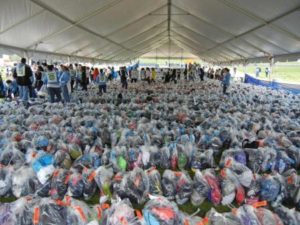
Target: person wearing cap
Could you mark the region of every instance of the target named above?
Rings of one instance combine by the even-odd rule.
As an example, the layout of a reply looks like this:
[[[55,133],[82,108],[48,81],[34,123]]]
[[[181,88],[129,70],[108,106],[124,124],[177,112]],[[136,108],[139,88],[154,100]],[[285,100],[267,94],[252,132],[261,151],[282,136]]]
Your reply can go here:
[[[26,59],[22,57],[21,61],[16,67],[13,73],[13,75],[17,82],[19,90],[19,96],[21,100],[25,106],[29,106],[29,87],[32,85],[31,78],[33,75],[32,71],[29,65],[26,64]]]
[[[13,99],[18,93],[18,86],[15,80],[14,79],[12,80],[6,80],[6,84],[7,88],[6,89],[6,95],[8,98]]]
[[[55,71],[53,65],[48,65],[48,70],[45,74],[44,72],[43,81],[46,86],[47,86],[48,92],[50,99],[50,103],[59,102],[62,100],[61,95],[60,78],[58,72]]]
[[[70,102],[69,90],[68,89],[68,84],[70,80],[70,74],[68,68],[65,66],[61,66],[62,70],[61,74],[59,78],[61,80],[59,80],[61,88],[62,94],[63,94],[64,102],[66,103]]]

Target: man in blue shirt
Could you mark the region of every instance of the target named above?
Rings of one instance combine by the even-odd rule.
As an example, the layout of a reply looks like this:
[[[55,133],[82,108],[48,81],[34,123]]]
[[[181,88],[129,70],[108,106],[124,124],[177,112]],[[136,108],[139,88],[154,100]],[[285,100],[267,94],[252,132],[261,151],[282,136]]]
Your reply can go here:
[[[62,67],[61,65],[62,71],[60,77],[60,84],[64,100],[65,104],[66,103],[70,102],[70,98],[69,93],[68,86],[67,86],[70,80],[70,74],[68,68],[62,65]]]
[[[223,79],[222,83],[223,87],[223,94],[227,94],[225,95],[229,94],[226,92],[230,84],[231,77],[230,70],[228,68],[224,68],[226,69],[223,69]]]

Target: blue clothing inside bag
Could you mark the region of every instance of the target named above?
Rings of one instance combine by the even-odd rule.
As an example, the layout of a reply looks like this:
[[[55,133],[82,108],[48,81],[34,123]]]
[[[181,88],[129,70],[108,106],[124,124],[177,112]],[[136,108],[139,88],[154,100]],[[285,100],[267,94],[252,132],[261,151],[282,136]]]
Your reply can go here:
[[[35,161],[32,166],[34,171],[37,172],[44,167],[48,166],[54,163],[54,159],[52,155],[48,154],[46,154],[42,156]]]

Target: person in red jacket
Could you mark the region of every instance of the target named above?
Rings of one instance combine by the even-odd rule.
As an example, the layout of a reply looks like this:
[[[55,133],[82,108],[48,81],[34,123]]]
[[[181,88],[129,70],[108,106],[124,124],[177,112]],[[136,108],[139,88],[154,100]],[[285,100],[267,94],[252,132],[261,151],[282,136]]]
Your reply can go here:
[[[99,72],[98,68],[95,68],[93,72],[93,82],[95,82],[99,74]]]

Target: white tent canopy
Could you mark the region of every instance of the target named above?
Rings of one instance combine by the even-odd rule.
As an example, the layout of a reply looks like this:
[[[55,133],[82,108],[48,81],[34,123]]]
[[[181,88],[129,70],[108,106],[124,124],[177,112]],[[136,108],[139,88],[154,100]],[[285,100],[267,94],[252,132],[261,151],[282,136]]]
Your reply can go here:
[[[92,62],[120,62],[135,59],[149,52],[159,53],[158,57],[168,57],[173,55],[177,50],[182,49],[187,56],[197,56],[205,61],[214,62],[225,62],[268,59],[270,57],[277,59],[300,59],[300,0],[180,0],[0,0],[0,52],[8,51],[29,57],[51,57]],[[155,50],[161,47],[161,51]]]

